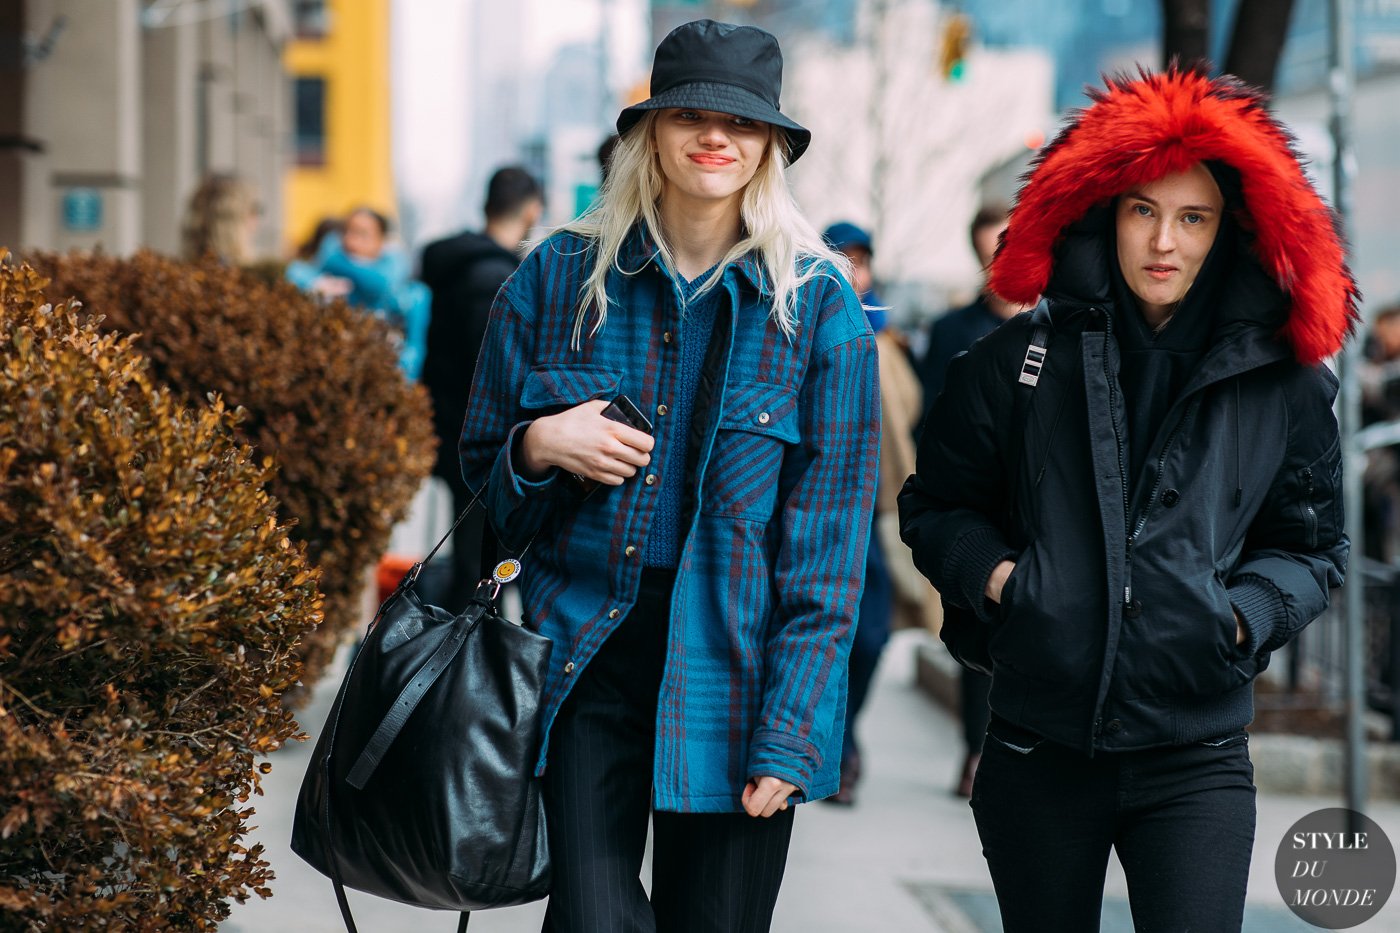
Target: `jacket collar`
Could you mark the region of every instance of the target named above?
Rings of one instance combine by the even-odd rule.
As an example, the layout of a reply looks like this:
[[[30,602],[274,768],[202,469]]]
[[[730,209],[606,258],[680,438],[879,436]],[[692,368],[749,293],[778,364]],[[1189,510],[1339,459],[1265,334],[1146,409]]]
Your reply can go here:
[[[629,232],[619,251],[618,266],[628,274],[635,274],[654,261],[661,271],[660,249],[645,221],[638,221]],[[760,295],[772,295],[760,258],[752,251],[731,262],[725,272],[727,276],[731,270],[737,270],[741,279],[747,282],[753,291]]]

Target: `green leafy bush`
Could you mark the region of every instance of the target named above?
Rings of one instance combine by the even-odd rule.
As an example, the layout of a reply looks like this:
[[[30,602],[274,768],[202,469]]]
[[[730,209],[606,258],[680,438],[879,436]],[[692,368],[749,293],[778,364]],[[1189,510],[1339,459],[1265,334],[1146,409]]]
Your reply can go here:
[[[146,252],[127,260],[101,255],[36,256],[36,268],[53,279],[48,295],[79,298],[89,313],[106,316],[102,328],[136,335],[137,346],[151,358],[156,378],[188,399],[201,399],[212,390],[248,413],[238,427],[241,437],[277,464],[267,489],[280,503],[282,519],[294,523],[292,539],[306,543],[310,558],[322,571],[326,622],[303,647],[307,683],[315,679],[345,635],[364,621],[362,600],[368,573],[386,548],[393,525],[402,518],[433,462],[435,448],[429,399],[421,387],[408,384],[398,370],[387,325],[341,303],[324,306],[289,286],[211,262],[190,264]]]
[[[300,678],[297,642],[321,617],[316,575],[265,489],[272,470],[232,434],[236,416],[219,399],[190,408],[185,399],[158,385],[132,339],[105,332],[71,304],[51,308],[41,296],[42,281],[31,269],[0,265],[0,930],[211,930],[228,911],[227,900],[266,894],[270,873],[258,847],[240,845],[253,809],[243,806],[260,785],[254,757],[277,748],[298,730],[279,697]]]

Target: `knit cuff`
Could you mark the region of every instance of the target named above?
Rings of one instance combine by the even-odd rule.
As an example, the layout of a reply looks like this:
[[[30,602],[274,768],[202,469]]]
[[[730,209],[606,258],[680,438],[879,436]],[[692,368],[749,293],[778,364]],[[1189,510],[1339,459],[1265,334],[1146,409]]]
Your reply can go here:
[[[968,532],[954,545],[945,563],[946,579],[952,580],[959,589],[963,607],[973,612],[981,622],[989,623],[995,620],[998,607],[985,596],[986,585],[995,567],[1003,560],[1014,560],[1017,552],[1009,547],[998,530],[992,527],[984,527]]]
[[[1278,625],[1284,621],[1286,609],[1283,599],[1277,587],[1263,577],[1251,575],[1237,578],[1228,587],[1227,593],[1232,607],[1243,622],[1248,634],[1244,644],[1235,647],[1241,657],[1248,657],[1258,653],[1268,641]]]

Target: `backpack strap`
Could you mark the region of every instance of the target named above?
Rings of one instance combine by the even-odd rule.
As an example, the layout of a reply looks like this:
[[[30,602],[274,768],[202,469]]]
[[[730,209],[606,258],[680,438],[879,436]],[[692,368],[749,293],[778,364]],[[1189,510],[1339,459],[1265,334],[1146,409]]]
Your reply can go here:
[[[1012,415],[1009,425],[1010,455],[1008,474],[1009,491],[1007,507],[1008,521],[1013,514],[1015,494],[1023,457],[1025,430],[1029,415],[1031,401],[1049,357],[1051,327],[1048,302],[1043,299],[1031,313],[1032,332],[1015,388]]]
[[[1051,327],[1048,304],[1043,301],[1032,311],[1032,330],[1027,350],[1013,389],[1013,410],[1007,425],[1006,443],[1008,488],[1006,498],[1005,528],[1010,529],[1013,525],[1018,477],[1022,464],[1025,430],[1033,394],[1049,357]],[[992,673],[992,662],[988,646],[989,632],[971,611],[951,605],[944,600],[945,617],[939,635],[954,659],[964,668],[987,675]]]

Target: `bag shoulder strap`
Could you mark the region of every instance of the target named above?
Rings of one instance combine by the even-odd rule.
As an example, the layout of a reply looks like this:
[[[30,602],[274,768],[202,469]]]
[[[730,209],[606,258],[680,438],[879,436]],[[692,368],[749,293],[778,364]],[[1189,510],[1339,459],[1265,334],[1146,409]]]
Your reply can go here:
[[[479,502],[486,491],[485,484],[475,493],[470,501],[439,540],[422,560],[416,562],[405,577],[403,583],[407,586],[411,586],[415,583],[424,567],[427,565]],[[537,528],[524,546],[516,556],[517,562],[528,551],[541,530]],[[491,522],[487,521],[488,527]]]
[[[423,568],[427,565],[480,501],[486,489],[485,483],[476,491],[470,501],[439,540],[422,560],[416,562],[405,578],[407,585],[412,586],[416,581]]]
[[[338,905],[348,933],[359,933],[349,907],[343,884],[338,880],[333,880],[334,887]],[[467,929],[471,911],[460,911],[457,933],[464,933]]]

